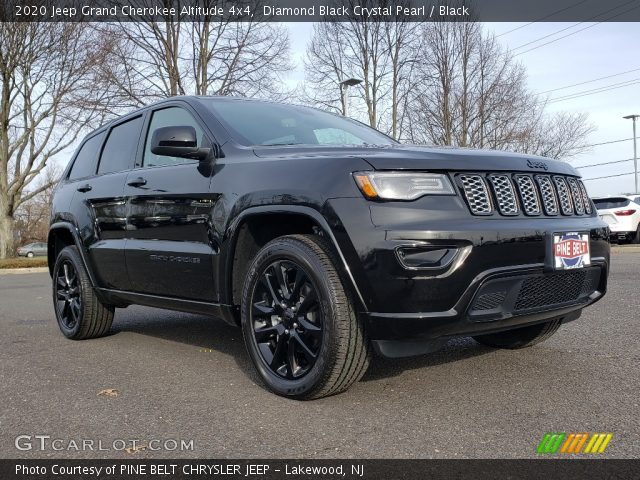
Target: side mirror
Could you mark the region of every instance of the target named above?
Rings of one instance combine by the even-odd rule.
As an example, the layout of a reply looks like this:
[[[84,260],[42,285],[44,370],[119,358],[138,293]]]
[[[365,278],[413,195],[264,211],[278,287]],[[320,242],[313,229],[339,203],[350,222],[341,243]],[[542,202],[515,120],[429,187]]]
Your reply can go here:
[[[151,153],[158,155],[192,159],[199,160],[204,160],[208,158],[211,152],[211,148],[198,148],[195,128],[191,126],[171,126],[167,127],[162,127],[154,130],[151,140]]]

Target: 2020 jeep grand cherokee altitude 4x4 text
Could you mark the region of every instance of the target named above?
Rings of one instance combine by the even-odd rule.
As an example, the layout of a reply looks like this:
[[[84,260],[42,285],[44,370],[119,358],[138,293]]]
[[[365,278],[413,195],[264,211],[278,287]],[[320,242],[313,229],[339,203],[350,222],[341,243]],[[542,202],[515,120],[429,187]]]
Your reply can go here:
[[[373,350],[390,357],[426,353],[453,336],[472,336],[482,344],[505,348],[527,347],[546,338],[605,294],[609,262],[608,227],[600,220],[576,171],[566,163],[512,153],[405,146],[355,121],[309,108],[243,99],[180,96],[137,111],[116,120],[88,135],[75,153],[55,193],[48,248],[55,312],[61,331],[71,339],[95,338],[109,332],[115,308],[136,304],[210,314],[242,327],[247,350],[265,385],[278,394],[299,398],[316,398],[344,391],[364,374]]]

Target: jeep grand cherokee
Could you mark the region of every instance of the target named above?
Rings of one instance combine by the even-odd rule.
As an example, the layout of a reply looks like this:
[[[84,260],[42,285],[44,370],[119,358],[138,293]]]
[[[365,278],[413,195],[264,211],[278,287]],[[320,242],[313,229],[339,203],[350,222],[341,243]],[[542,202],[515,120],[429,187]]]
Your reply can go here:
[[[344,391],[366,372],[372,352],[393,357],[426,354],[454,336],[469,336],[494,348],[528,347],[549,337],[563,324],[578,318],[583,308],[601,299],[606,290],[609,260],[608,229],[598,217],[577,172],[568,163],[513,153],[403,145],[359,122],[310,108],[244,99],[205,97],[176,97],[128,114],[87,135],[73,156],[55,193],[48,247],[55,313],[62,333],[73,340],[104,336],[110,329],[115,309],[135,304],[208,314],[241,326],[248,353],[265,384],[275,393],[296,398],[316,398]]]

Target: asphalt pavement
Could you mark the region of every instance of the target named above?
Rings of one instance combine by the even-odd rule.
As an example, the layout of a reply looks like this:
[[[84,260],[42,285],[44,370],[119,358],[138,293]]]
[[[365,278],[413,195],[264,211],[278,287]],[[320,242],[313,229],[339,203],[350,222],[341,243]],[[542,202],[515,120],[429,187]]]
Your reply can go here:
[[[0,458],[429,458],[512,458],[535,457],[538,444],[546,432],[610,432],[614,435],[603,457],[640,458],[640,371],[640,253],[614,254],[608,297],[585,311],[581,319],[562,327],[548,342],[520,351],[494,351],[465,338],[452,341],[441,351],[422,357],[392,360],[376,358],[364,379],[343,394],[310,402],[298,402],[277,397],[262,388],[245,351],[240,331],[215,318],[133,306],[116,312],[111,335],[105,338],[79,342],[67,340],[59,333],[52,310],[50,277],[45,273],[0,276]]]

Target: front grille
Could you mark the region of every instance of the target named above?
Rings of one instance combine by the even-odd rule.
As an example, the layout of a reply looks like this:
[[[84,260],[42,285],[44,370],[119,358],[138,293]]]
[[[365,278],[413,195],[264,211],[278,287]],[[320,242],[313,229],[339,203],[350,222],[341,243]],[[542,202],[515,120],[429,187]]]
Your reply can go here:
[[[574,204],[577,215],[584,215],[585,211],[582,194],[580,188],[576,179],[570,176],[567,181],[571,190],[571,193],[574,200]]]
[[[519,191],[524,212],[528,215],[540,215],[541,213],[540,201],[538,195],[535,185],[531,177],[527,175],[516,175],[515,178]]]
[[[543,175],[537,175],[536,180],[541,193],[542,201],[546,215],[554,216],[559,214],[559,208],[557,195],[551,180],[549,176]]]
[[[502,173],[491,173],[486,175],[473,173],[463,173],[456,176],[457,181],[472,214],[477,215],[492,215],[496,213],[505,216],[515,216],[523,213],[528,216],[556,216],[560,214],[567,216],[576,216],[591,215],[593,211],[592,205],[583,183],[576,177],[556,175],[537,175]]]
[[[514,308],[514,312],[551,307],[558,305],[571,303],[590,295],[597,287],[601,269],[593,268],[549,274],[543,274],[529,277],[524,280],[518,294]]]
[[[591,215],[592,211],[591,202],[589,198],[585,187],[582,181],[579,181],[579,186],[582,196],[586,213]]]
[[[490,202],[489,193],[484,179],[478,175],[469,175],[463,174],[459,176],[469,207],[474,215],[484,215],[492,213],[492,207]]]
[[[564,177],[558,176],[554,176],[553,180],[556,186],[558,194],[561,210],[564,215],[572,215],[574,212],[573,208],[573,204],[568,186],[566,181]]]
[[[561,271],[545,272],[541,270],[535,273],[507,275],[490,279],[481,285],[470,304],[468,311],[469,318],[478,322],[489,322],[506,318],[510,315],[516,316],[532,314],[543,311],[561,310],[566,307],[583,305],[590,302],[594,293],[599,290],[602,270],[599,266],[595,265],[581,269]]]
[[[492,186],[499,212],[503,215],[517,215],[519,210],[513,185],[510,179],[507,175],[499,174],[492,174],[488,177]]]

